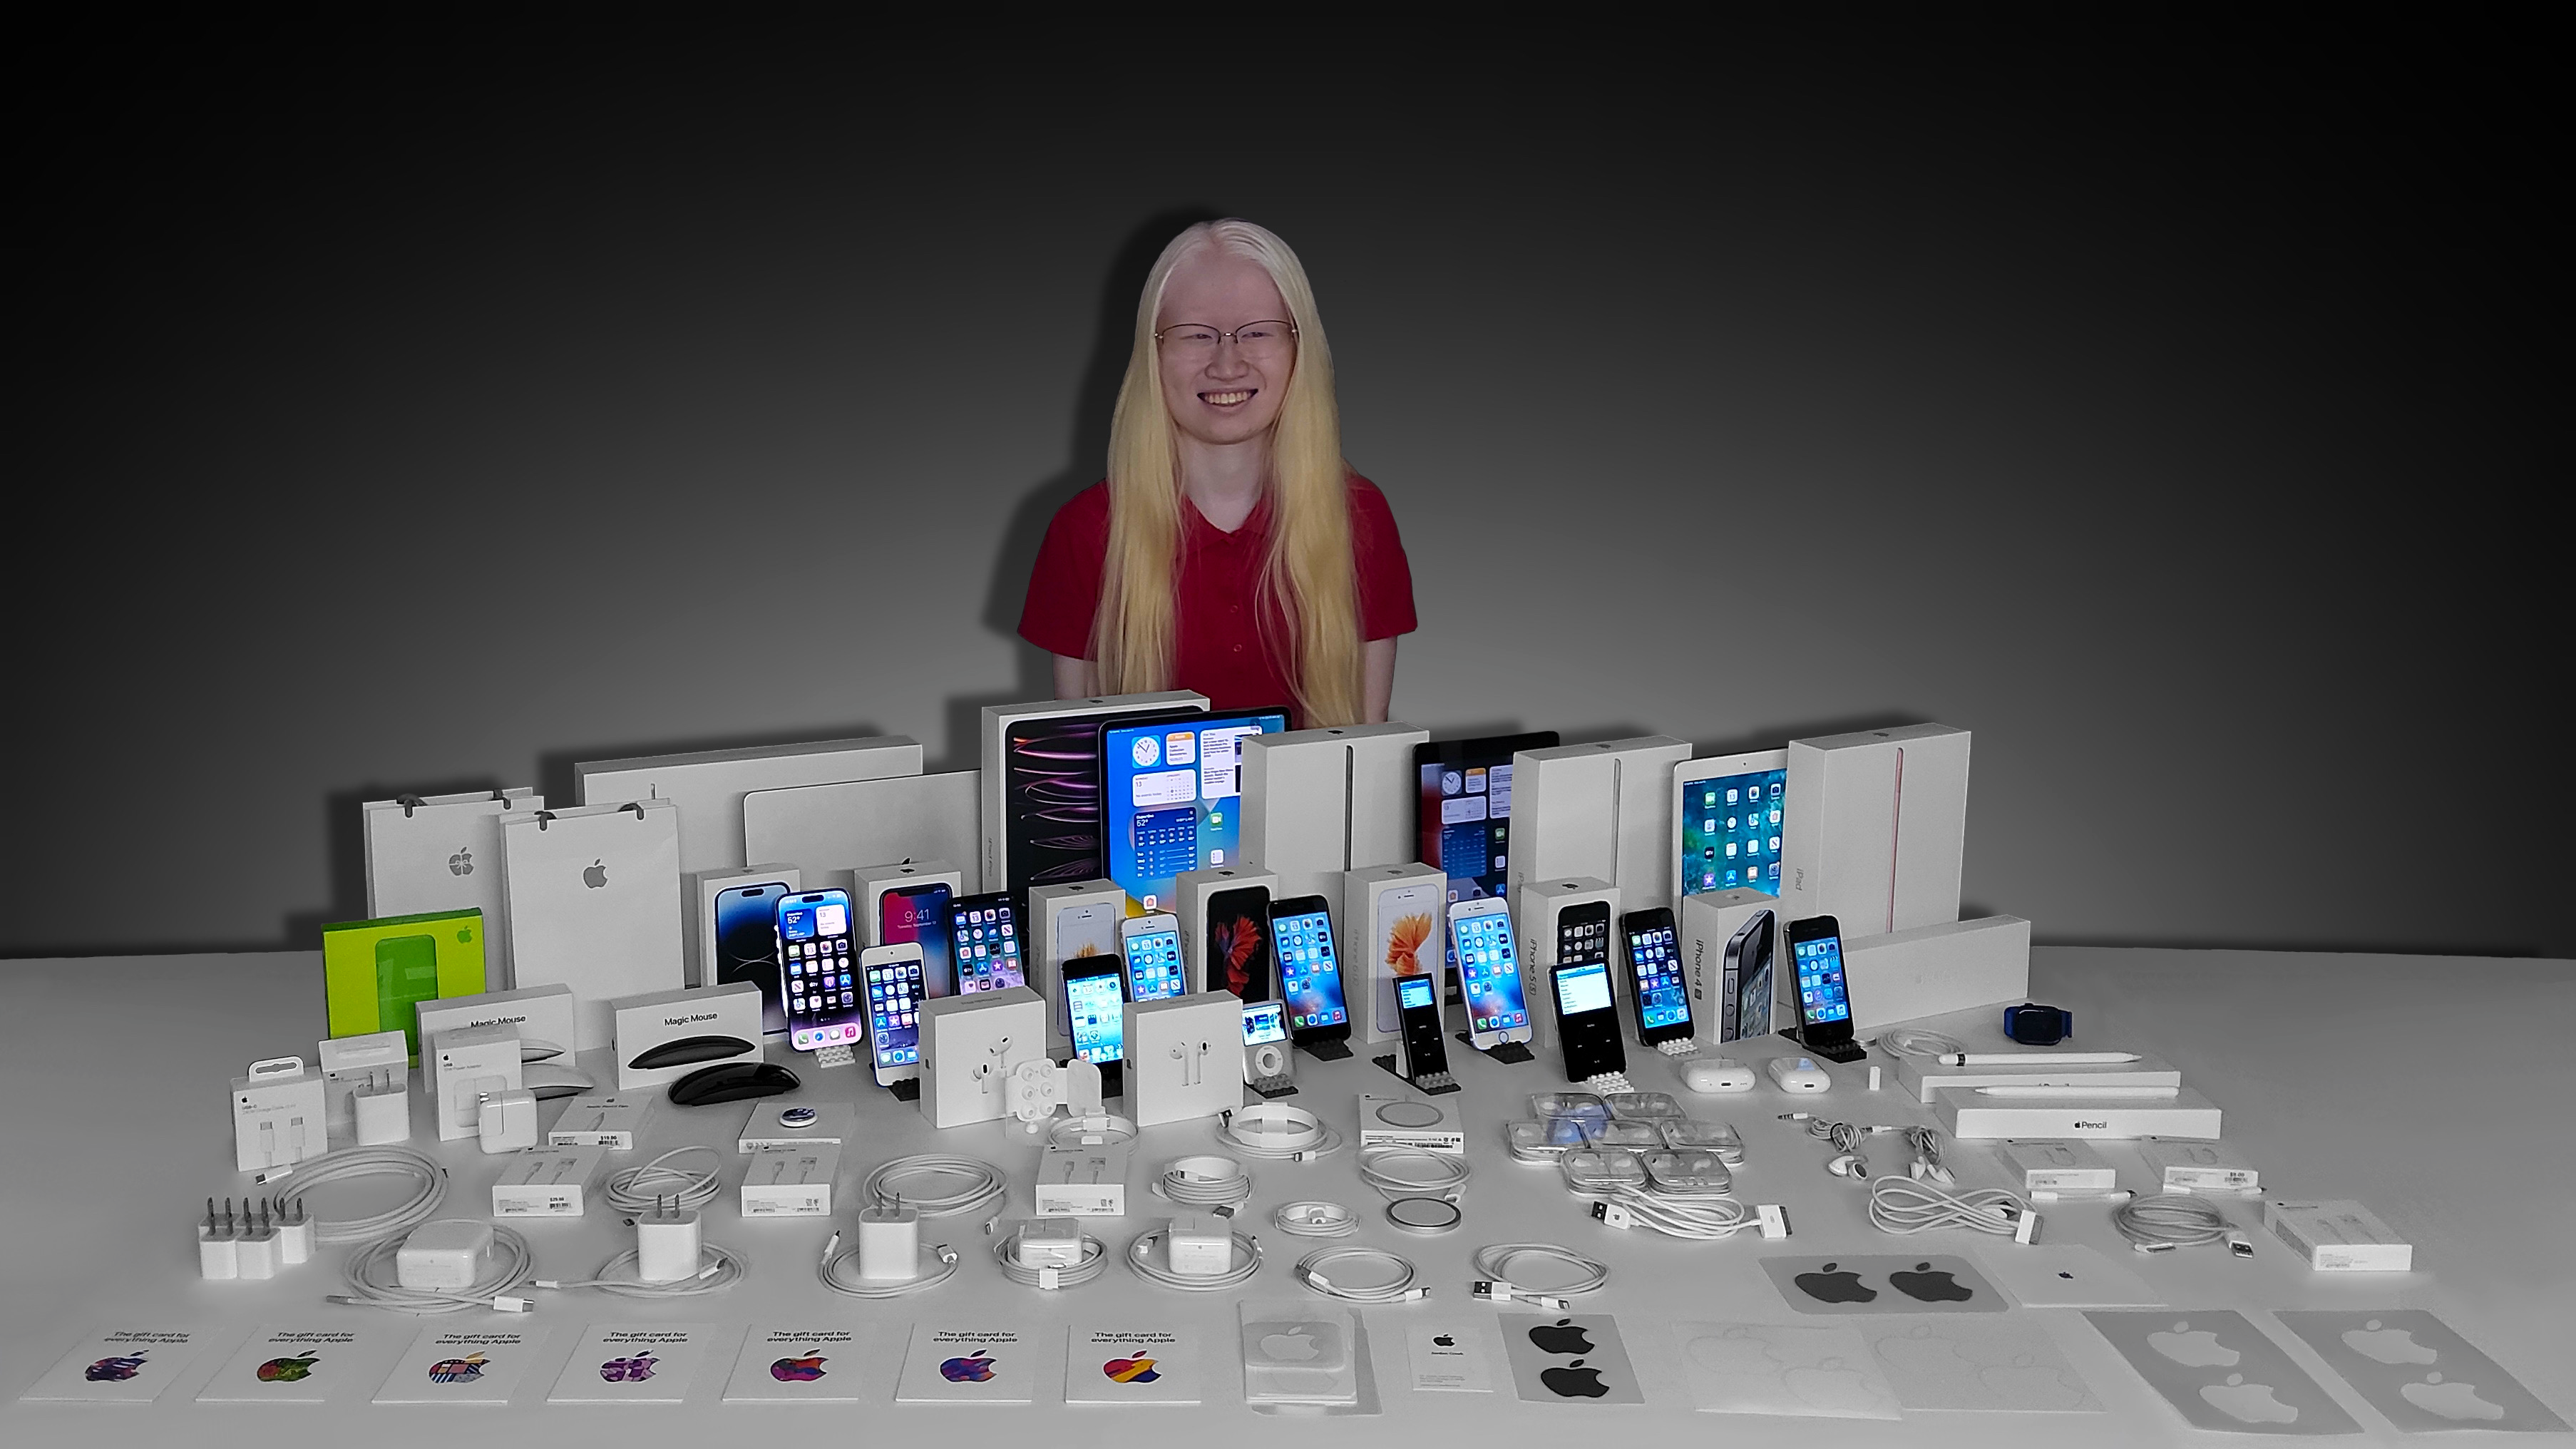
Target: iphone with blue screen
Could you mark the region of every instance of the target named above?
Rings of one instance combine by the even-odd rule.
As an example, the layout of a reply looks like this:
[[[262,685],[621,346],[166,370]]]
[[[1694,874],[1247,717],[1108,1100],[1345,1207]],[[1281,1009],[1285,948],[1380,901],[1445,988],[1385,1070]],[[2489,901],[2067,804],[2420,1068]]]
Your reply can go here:
[[[1294,1044],[1323,1060],[1349,1055],[1350,1016],[1327,903],[1322,896],[1305,896],[1276,901],[1268,906],[1268,932]]]
[[[1795,975],[1801,1043],[1815,1053],[1836,1060],[1850,1060],[1859,1053],[1853,1047],[1854,1031],[1837,918],[1821,915],[1791,922],[1786,932]]]
[[[1068,1034],[1077,1057],[1095,1064],[1101,1072],[1103,1096],[1121,1095],[1120,1066],[1124,1053],[1124,1021],[1125,997],[1122,987],[1124,969],[1116,957],[1075,958],[1064,965],[1063,984]]]

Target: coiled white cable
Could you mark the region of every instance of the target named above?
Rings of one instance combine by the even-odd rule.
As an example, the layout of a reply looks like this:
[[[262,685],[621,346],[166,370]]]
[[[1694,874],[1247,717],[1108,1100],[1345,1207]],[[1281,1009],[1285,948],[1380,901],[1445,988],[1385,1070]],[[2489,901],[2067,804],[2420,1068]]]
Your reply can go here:
[[[1008,1177],[999,1167],[979,1159],[935,1154],[921,1154],[894,1159],[873,1170],[863,1182],[863,1196],[874,1207],[909,1207],[925,1218],[973,1214],[999,1208],[1007,1193]],[[894,1190],[909,1180],[944,1177],[966,1179],[967,1186],[943,1193],[929,1194]]]
[[[1042,1267],[1023,1264],[1018,1261],[1019,1233],[1015,1232],[997,1239],[993,1251],[994,1259],[1006,1278],[1025,1287],[1052,1290],[1079,1286],[1098,1278],[1105,1269],[1107,1255],[1104,1243],[1086,1232],[1079,1238],[1080,1258],[1075,1265],[1064,1267]]]
[[[1954,1193],[1912,1178],[1887,1175],[1870,1183],[1869,1217],[1874,1226],[1889,1234],[1908,1235],[1934,1229],[1961,1228],[2012,1238],[2026,1243],[2035,1241],[2038,1218],[2024,1198],[2003,1188]]]
[[[720,1245],[705,1241],[700,1247],[701,1270],[693,1276],[668,1282],[646,1282],[634,1276],[639,1267],[639,1254],[631,1248],[604,1262],[590,1280],[533,1280],[533,1286],[545,1289],[594,1289],[630,1298],[657,1299],[695,1296],[729,1289],[743,1279],[749,1267],[745,1258]]]
[[[715,1199],[725,1158],[713,1148],[702,1144],[672,1149],[643,1164],[611,1175],[604,1188],[604,1201],[616,1212],[627,1214],[656,1212],[658,1205],[675,1202],[682,1209],[699,1209]],[[690,1172],[665,1165],[691,1153],[704,1153],[714,1165],[702,1172]]]
[[[1322,1295],[1356,1303],[1379,1304],[1410,1302],[1430,1296],[1430,1289],[1416,1285],[1418,1273],[1412,1261],[1389,1251],[1361,1245],[1345,1245],[1312,1250],[1296,1263],[1294,1275],[1310,1289]],[[1323,1270],[1327,1264],[1356,1262],[1363,1259],[1393,1266],[1396,1275],[1384,1282],[1357,1286],[1328,1276]]]
[[[418,1180],[415,1192],[395,1207],[357,1218],[315,1221],[311,1232],[316,1245],[364,1242],[404,1235],[430,1218],[442,1203],[446,1189],[446,1172],[436,1161],[410,1148],[397,1146],[347,1147],[297,1165],[269,1169],[255,1177],[261,1184],[272,1184],[292,1176],[296,1181],[295,1193],[300,1195],[325,1184],[362,1177],[407,1176]]]
[[[1456,1197],[1472,1178],[1472,1167],[1463,1155],[1407,1146],[1388,1146],[1364,1150],[1358,1158],[1358,1171],[1362,1181],[1389,1199],[1411,1196]],[[1423,1176],[1407,1176],[1394,1170],[1398,1164],[1427,1164],[1434,1170]]]
[[[1128,1268],[1137,1276],[1165,1287],[1194,1292],[1216,1291],[1241,1285],[1256,1275],[1263,1257],[1258,1240],[1243,1231],[1232,1232],[1232,1258],[1229,1268],[1223,1273],[1202,1276],[1182,1275],[1169,1269],[1167,1248],[1158,1254],[1169,1229],[1152,1229],[1131,1240],[1124,1255]]]
[[[2238,1257],[2252,1257],[2252,1241],[2234,1227],[2213,1202],[2188,1194],[2171,1193],[2135,1198],[2118,1206],[2112,1214],[2112,1224],[2132,1244],[2134,1251],[2151,1254],[2226,1240]]]
[[[1483,1301],[1502,1302],[1520,1301],[1559,1311],[1565,1310],[1569,1298],[1597,1291],[1608,1283],[1611,1270],[1599,1261],[1559,1245],[1540,1243],[1509,1243],[1480,1246],[1471,1257],[1471,1268],[1477,1277],[1471,1284],[1471,1295]],[[1512,1281],[1512,1270],[1525,1259],[1543,1259],[1555,1262],[1571,1270],[1576,1280],[1567,1285],[1536,1291]]]
[[[836,1230],[827,1241],[817,1267],[818,1282],[834,1292],[861,1299],[885,1300],[925,1291],[955,1276],[960,1255],[946,1244],[921,1244],[919,1271],[911,1280],[867,1280],[844,1271],[844,1265],[858,1256],[858,1249],[838,1250],[842,1235]]]
[[[1150,1187],[1156,1195],[1176,1204],[1220,1211],[1229,1216],[1251,1196],[1252,1180],[1241,1164],[1225,1157],[1203,1155],[1179,1158],[1167,1164]]]
[[[1683,1198],[1621,1188],[1600,1196],[1592,1213],[1607,1226],[1618,1228],[1640,1227],[1674,1238],[1702,1241],[1724,1240],[1741,1231],[1762,1226],[1756,1211],[1729,1197],[1712,1196]]]
[[[1048,1129],[1049,1145],[1057,1147],[1084,1147],[1120,1144],[1133,1141],[1139,1132],[1136,1123],[1126,1116],[1110,1113],[1099,1113],[1053,1119]]]
[[[1286,1103],[1264,1102],[1218,1114],[1216,1135],[1220,1145],[1245,1157],[1302,1162],[1320,1159],[1343,1148],[1344,1138],[1317,1114]]]
[[[1280,1230],[1291,1235],[1310,1238],[1337,1238],[1351,1235],[1359,1225],[1357,1215],[1344,1204],[1320,1200],[1307,1200],[1284,1204],[1274,1210],[1272,1220]]]
[[[511,1228],[496,1224],[490,1226],[494,1248],[492,1264],[467,1287],[450,1290],[418,1289],[401,1286],[396,1271],[396,1255],[406,1238],[399,1236],[382,1237],[353,1253],[343,1270],[349,1293],[326,1296],[326,1301],[422,1315],[442,1314],[482,1309],[523,1312],[530,1306],[527,1299],[506,1293],[529,1276],[534,1266],[533,1252],[526,1240]]]
[[[1913,1057],[1935,1057],[1939,1055],[1964,1052],[1966,1048],[1958,1039],[1941,1033],[1918,1028],[1898,1027],[1881,1032],[1877,1038],[1877,1045],[1894,1055]]]

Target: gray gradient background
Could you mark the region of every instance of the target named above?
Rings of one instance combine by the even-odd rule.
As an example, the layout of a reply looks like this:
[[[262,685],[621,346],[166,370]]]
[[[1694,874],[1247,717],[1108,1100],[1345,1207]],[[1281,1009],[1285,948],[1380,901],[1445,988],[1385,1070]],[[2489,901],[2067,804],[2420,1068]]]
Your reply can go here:
[[[1011,632],[1044,520],[1099,472],[1138,279],[1179,221],[1233,212],[1277,228],[1308,262],[1336,350],[1348,456],[1386,490],[1407,538],[1423,629],[1404,641],[1394,713],[1440,732],[1673,733],[1715,750],[1888,721],[1935,719],[1975,730],[1969,905],[2031,916],[2042,939],[2576,954],[2565,825],[2576,802],[2539,705],[2566,680],[2563,524],[2543,531],[2527,500],[2565,485],[2562,285],[2543,266],[2542,208],[2566,175],[2535,39],[2492,17],[2437,28],[2386,12],[2258,31],[2212,12],[2103,21],[1986,8],[1967,19],[1735,14],[1705,38],[1158,39],[1015,35],[998,50],[811,23],[358,28],[276,17],[29,38],[15,418],[4,953],[301,945],[362,906],[355,804],[399,791],[533,783],[569,800],[575,759],[874,732],[914,734],[938,766],[971,768],[978,706],[1049,693],[1044,660]]]

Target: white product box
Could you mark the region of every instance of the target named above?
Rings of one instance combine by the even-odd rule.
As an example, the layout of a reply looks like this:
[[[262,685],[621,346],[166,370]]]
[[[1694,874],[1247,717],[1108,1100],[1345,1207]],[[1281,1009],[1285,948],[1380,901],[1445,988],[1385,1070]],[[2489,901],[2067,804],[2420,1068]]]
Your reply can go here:
[[[680,871],[690,873],[745,865],[752,857],[745,852],[743,800],[749,792],[921,773],[922,749],[913,739],[898,736],[860,738],[576,763],[577,790],[583,806],[616,806],[632,800],[668,800],[681,807]],[[792,856],[801,866],[814,864]]]
[[[744,982],[701,989],[678,989],[620,998],[611,1002],[618,1090],[628,1091],[672,1082],[703,1068],[729,1062],[761,1060],[762,1052],[761,994],[755,985]]]
[[[1241,1078],[1241,999],[1223,991],[1209,991],[1151,1002],[1127,1004],[1123,1011],[1126,1049],[1125,1094],[1133,1119],[1141,1129],[1162,1123],[1212,1117],[1243,1105],[1244,1087]]]
[[[329,1131],[347,1137],[355,1128],[354,1093],[363,1090],[374,1090],[380,1085],[408,1092],[411,1053],[406,1034],[397,1029],[343,1038],[320,1040],[317,1049],[317,1060],[325,1091],[325,1116]]]
[[[1784,1020],[1775,1020],[1776,979],[1795,974],[1776,969],[1786,955],[1776,898],[1748,887],[1686,895],[1677,914],[1677,946],[1690,987],[1695,1040],[1712,1045],[1764,1036],[1796,1022],[1793,1009]]]
[[[2248,1193],[2260,1189],[2260,1175],[2237,1150],[2222,1142],[2176,1141],[2153,1137],[2139,1140],[2138,1147],[2150,1172],[2166,1192]]]
[[[2116,1169],[2083,1140],[2004,1140],[1997,1149],[2007,1168],[2006,1181],[2015,1191],[2108,1192],[2118,1188]]]
[[[983,880],[991,890],[1032,888],[1047,881],[1015,880],[1011,872],[1009,819],[1047,803],[1045,792],[1050,783],[1077,782],[1086,795],[1097,770],[1096,762],[1085,762],[1078,742],[1060,743],[1015,761],[1005,758],[1013,732],[1047,720],[1207,707],[1207,697],[1192,690],[984,706],[980,719],[979,829]],[[1103,827],[1096,818],[1089,829],[1096,836]],[[1105,854],[1094,868],[1106,868]],[[1090,738],[1096,754],[1097,733]]]
[[[519,1039],[514,1029],[500,1024],[441,1031],[425,1038],[431,1045],[423,1054],[429,1070],[428,1086],[436,1106],[440,1141],[454,1141],[479,1137],[480,1099],[485,1094],[522,1089],[522,1059]]]
[[[1617,874],[1611,879],[1620,889],[1629,910],[1671,906],[1675,903],[1674,768],[1693,757],[1690,743],[1666,737],[1652,736],[1608,742],[1596,748],[1616,751],[1619,762],[1618,837]]]
[[[1465,1151],[1465,1136],[1456,1095],[1432,1097],[1410,1096],[1393,1097],[1363,1094],[1358,1097],[1357,1110],[1361,1149],[1398,1146],[1457,1153]]]
[[[565,984],[578,999],[573,1047],[577,1051],[610,1044],[609,999],[683,986],[683,927],[678,835],[680,811],[665,800],[632,804],[515,814],[502,817],[515,979],[520,986]]]
[[[1125,916],[1126,894],[1114,880],[1097,880],[1035,887],[1029,893],[1021,930],[1029,945],[1024,969],[1031,985],[1042,997],[1048,1017],[1048,1043],[1051,1054],[1071,1051],[1060,981],[1062,962],[1082,956],[1117,956],[1121,953],[1120,928]]]
[[[1891,1024],[1991,1004],[1997,1009],[2028,999],[2030,922],[2017,916],[1997,916],[1925,926],[1843,940],[1843,957],[1854,1030],[1863,1036]],[[1796,1021],[1795,972],[1776,973],[1775,1017],[1784,1025]]]
[[[481,910],[485,924],[485,975],[487,983],[506,987],[511,981],[500,818],[503,814],[544,809],[544,798],[527,788],[371,800],[361,807],[369,919],[467,909]]]
[[[842,1149],[830,1143],[790,1148],[762,1148],[749,1154],[740,1190],[740,1214],[746,1218],[829,1216],[832,1210],[833,1189]]]
[[[947,860],[934,860],[873,864],[854,868],[849,872],[852,910],[861,914],[860,928],[864,945],[871,948],[885,944],[879,899],[889,890],[945,883],[952,900],[966,894],[961,871]],[[944,992],[953,986],[933,987]]]
[[[812,1102],[789,1099],[769,1099],[755,1102],[738,1137],[737,1152],[747,1153],[769,1147],[796,1147],[818,1144],[845,1146],[855,1143],[855,1106],[846,1102]],[[782,1113],[811,1114],[805,1126],[792,1126],[782,1120]]]
[[[2180,1072],[2163,1059],[2142,1053],[2134,1064],[2052,1065],[2047,1060],[2048,1050],[2017,1046],[1997,1032],[1994,1045],[1968,1044],[1971,1052],[2007,1052],[2029,1057],[2029,1062],[2004,1065],[1946,1066],[1929,1057],[1896,1056],[1894,1074],[1897,1089],[1926,1106],[1934,1103],[1940,1090],[2010,1085],[2180,1087]]]
[[[715,898],[724,891],[757,886],[778,886],[787,894],[804,889],[803,871],[795,864],[771,863],[742,867],[731,867],[689,873],[687,884],[691,926],[686,967],[689,986],[718,985],[724,965],[716,937]],[[777,975],[773,935],[770,977],[774,980]],[[786,1030],[782,1015],[777,1030],[782,1035]],[[783,857],[763,856],[775,863]]]
[[[487,1026],[506,1026],[519,1038],[522,1061],[564,1060],[566,1066],[572,1063],[576,1034],[576,999],[568,986],[552,985],[421,1002],[416,1007],[418,1040],[427,1041],[437,1033]]]
[[[328,1150],[325,1083],[320,1073],[307,1071],[301,1057],[268,1059],[250,1064],[246,1074],[232,1081],[231,1095],[238,1171],[253,1172],[319,1157]]]
[[[1855,938],[1956,921],[1959,909],[1970,749],[1970,732],[1936,723],[1789,742],[1781,905],[1784,922],[1829,914],[1837,919],[1847,946]]]
[[[1554,1052],[1558,1039],[1551,969],[1558,961],[1558,913],[1577,906],[1606,904],[1613,1003],[1624,998],[1624,941],[1619,932],[1622,901],[1617,887],[1595,878],[1545,876],[1534,878],[1520,889],[1512,903],[1523,989],[1533,1027],[1532,1052]],[[1621,1005],[1622,1038],[1634,1017]],[[1516,769],[1514,819],[1519,819],[1519,776]]]
[[[1933,1108],[1943,1126],[1960,1139],[2033,1138],[2129,1139],[2147,1136],[2216,1139],[2221,1136],[2221,1109],[2196,1091],[2182,1087],[2174,1098],[2134,1098],[2070,1095],[2063,1097],[2030,1098],[1982,1096],[1975,1088],[1945,1088],[1937,1092]]]
[[[1352,870],[1414,862],[1421,853],[1416,821],[1420,793],[1414,757],[1415,746],[1429,742],[1429,729],[1398,723],[1347,728],[1344,735],[1351,752],[1349,807],[1349,865]]]
[[[624,1096],[589,1094],[569,1100],[548,1132],[548,1144],[555,1147],[594,1147],[616,1151],[632,1151],[640,1135],[652,1100],[647,1096]]]
[[[585,1211],[587,1186],[595,1177],[603,1157],[603,1149],[595,1146],[575,1147],[545,1146],[529,1148],[511,1155],[491,1188],[493,1218],[579,1218]]]
[[[1513,759],[1510,846],[1506,883],[1514,901],[1530,879],[1590,877],[1609,882],[1617,873],[1619,766],[1617,754],[1588,744],[1515,752]]]
[[[1426,974],[1438,981],[1444,963],[1447,879],[1441,869],[1416,862],[1355,868],[1343,876],[1335,931],[1345,964],[1345,991],[1365,1044],[1398,1040],[1401,1035],[1394,981],[1399,974]],[[1347,962],[1366,962],[1365,972],[1352,972]]]
[[[919,1013],[920,1082],[919,1107],[935,1129],[1000,1119],[1008,1114],[1010,1074],[1020,1063],[1041,1060],[1046,1056],[1046,1009],[1035,990],[1022,986],[924,1001]]]
[[[2265,1226],[2314,1270],[2334,1272],[2367,1271],[2410,1272],[2413,1246],[2399,1237],[2356,1200],[2267,1201],[2264,1213]]]
[[[1211,985],[1207,960],[1208,903],[1211,896],[1225,891],[1258,887],[1268,891],[1273,902],[1281,897],[1276,876],[1267,871],[1250,867],[1222,866],[1181,873],[1175,877],[1173,911],[1179,922],[1185,979],[1203,987]],[[1275,962],[1265,959],[1262,970],[1275,979]]]
[[[1324,728],[1248,737],[1243,741],[1242,864],[1279,875],[1281,895],[1336,895],[1340,875],[1355,867],[1406,862],[1418,852],[1412,837],[1416,793],[1411,782],[1412,748],[1428,739],[1428,730],[1400,724]]]
[[[1034,1190],[1036,1213],[1041,1216],[1118,1217],[1126,1215],[1130,1150],[1124,1143],[1089,1147],[1078,1146],[1048,1147],[1042,1154]]]
[[[979,877],[981,856],[978,815],[978,770],[900,776],[754,792],[743,797],[743,825],[747,852],[757,859],[793,860],[814,871],[847,870],[872,862],[939,859],[956,863],[971,888]]]

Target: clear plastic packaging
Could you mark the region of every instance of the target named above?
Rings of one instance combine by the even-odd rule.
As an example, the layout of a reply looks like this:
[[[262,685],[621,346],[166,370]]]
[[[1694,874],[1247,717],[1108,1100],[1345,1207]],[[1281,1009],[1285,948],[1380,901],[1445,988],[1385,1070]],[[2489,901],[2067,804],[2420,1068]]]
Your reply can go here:
[[[1612,1094],[1603,1100],[1611,1115],[1621,1120],[1652,1121],[1683,1118],[1686,1114],[1676,1098],[1664,1092],[1638,1091]]]
[[[1608,1119],[1609,1111],[1603,1099],[1595,1094],[1583,1092],[1550,1092],[1530,1095],[1529,1102],[1532,1116],[1542,1120],[1550,1118],[1572,1118],[1595,1121]]]
[[[1665,1145],[1660,1131],[1653,1124],[1631,1121],[1610,1121],[1598,1124],[1585,1124],[1594,1146],[1632,1151],[1661,1150]]]
[[[1687,1119],[1661,1121],[1657,1125],[1665,1146],[1675,1151],[1703,1150],[1713,1153],[1730,1166],[1742,1164],[1745,1159],[1745,1149],[1739,1134],[1731,1125]]]
[[[1558,1160],[1568,1187],[1577,1192],[1602,1192],[1624,1189],[1644,1189],[1648,1181],[1646,1171],[1636,1153],[1618,1150],[1606,1151],[1588,1148],[1567,1152]]]
[[[1570,1118],[1516,1121],[1506,1124],[1506,1143],[1513,1155],[1520,1160],[1551,1161],[1565,1152],[1587,1146],[1590,1140],[1581,1122]]]
[[[1656,1152],[1645,1154],[1642,1164],[1655,1191],[1676,1195],[1719,1195],[1732,1192],[1731,1174],[1715,1153],[1698,1150]]]

